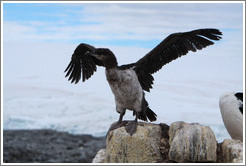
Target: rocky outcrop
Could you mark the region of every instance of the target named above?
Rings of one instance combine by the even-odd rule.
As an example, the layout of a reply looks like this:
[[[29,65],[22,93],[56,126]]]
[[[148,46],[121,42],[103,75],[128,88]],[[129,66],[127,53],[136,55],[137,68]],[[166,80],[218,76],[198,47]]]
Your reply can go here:
[[[197,124],[190,124],[183,122],[176,122],[172,124],[171,124],[169,132],[170,139],[169,140],[170,147],[169,154],[169,159],[176,162],[215,162],[217,159],[216,153],[217,145],[216,139],[214,134],[212,130],[208,127]]]
[[[160,150],[161,144],[161,137],[162,133],[160,125],[158,125],[147,123],[139,123],[136,133],[131,136],[127,133],[124,127],[122,127],[116,130],[111,131],[108,135],[106,141],[106,155],[105,162],[109,162],[109,163],[113,162],[122,163],[134,163],[138,162],[142,163],[151,162],[160,162],[163,160],[162,157]]]
[[[106,142],[106,148],[99,151],[93,162],[116,163],[149,163],[172,162],[198,162],[202,163],[211,162],[242,162],[242,146],[242,141],[226,140],[220,144],[217,143],[214,133],[208,126],[203,126],[199,124],[192,123],[190,124],[183,122],[175,122],[170,125],[170,127],[164,124],[140,123],[138,125],[137,131],[131,136],[126,132],[124,126],[110,132],[107,137]]]
[[[218,145],[220,150],[218,152],[220,157],[218,158],[218,162],[227,163],[242,163],[243,161],[243,143],[239,140],[225,139],[222,143]]]

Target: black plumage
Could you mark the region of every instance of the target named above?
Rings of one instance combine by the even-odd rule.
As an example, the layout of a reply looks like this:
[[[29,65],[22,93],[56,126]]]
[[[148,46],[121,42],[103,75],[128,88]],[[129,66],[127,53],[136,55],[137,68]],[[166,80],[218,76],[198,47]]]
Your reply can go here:
[[[83,77],[82,82],[83,80],[83,82],[91,77],[93,74],[97,69],[96,65],[101,66],[103,66],[103,63],[98,60],[94,57],[89,55],[89,52],[94,52],[96,48],[88,44],[82,43],[76,48],[72,56],[71,60],[69,64],[65,70],[66,74],[66,77],[70,76],[68,80],[71,80],[71,83],[78,83],[81,78],[81,73]]]
[[[150,74],[152,74],[156,72],[161,69],[164,65],[182,56],[187,54],[189,50],[190,51],[196,52],[196,50],[200,50],[210,45],[215,44],[210,40],[217,40],[221,39],[222,34],[219,30],[215,29],[198,29],[200,30],[189,31],[191,32],[179,33],[175,33],[170,35],[152,50],[148,53],[142,58],[135,63],[136,69],[135,68],[136,71],[139,75],[139,80],[144,90],[149,91],[153,82],[153,81],[150,82],[146,81],[149,76],[150,79]]]
[[[236,99],[242,101],[239,103],[241,103],[239,107],[240,112],[243,114],[243,93],[239,92],[237,93],[235,93],[235,97],[238,98]]]
[[[219,30],[215,29],[200,29],[192,31],[183,33],[175,33],[170,35],[166,38],[152,50],[148,53],[142,58],[135,63],[130,64],[121,66],[123,69],[128,67],[135,66],[134,70],[135,70],[138,76],[140,82],[144,90],[149,92],[152,87],[153,82],[154,78],[151,75],[159,70],[166,64],[186,54],[190,51],[196,52],[196,50],[199,50],[215,43],[210,40],[220,40],[222,34]],[[95,52],[96,48],[88,44],[82,43],[75,50],[70,63],[64,72],[67,72],[66,77],[69,76],[69,80],[71,80],[71,83],[78,83],[81,78],[81,73],[83,77],[83,82],[91,77],[96,70],[96,65],[100,66],[104,66],[103,63],[98,60],[94,57],[88,54],[92,52]]]

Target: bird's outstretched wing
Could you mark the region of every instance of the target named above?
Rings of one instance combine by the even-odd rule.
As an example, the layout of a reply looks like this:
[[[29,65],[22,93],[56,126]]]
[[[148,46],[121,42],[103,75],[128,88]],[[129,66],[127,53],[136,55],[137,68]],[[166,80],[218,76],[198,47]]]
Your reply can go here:
[[[66,76],[64,77],[70,77],[68,78],[69,82],[71,79],[71,83],[78,83],[81,78],[81,73],[82,75],[82,80],[83,82],[91,77],[96,70],[97,69],[96,65],[101,66],[103,66],[103,63],[98,60],[94,57],[90,55],[90,53],[95,51],[96,48],[92,46],[87,44],[81,43],[75,50],[73,54],[70,62],[66,69],[65,68]]]
[[[144,90],[149,91],[152,87],[153,81],[154,79],[151,74],[155,73],[159,70],[166,64],[174,60],[183,55],[186,55],[189,51],[193,51],[200,50],[210,45],[214,44],[211,40],[220,40],[222,34],[219,30],[215,29],[200,29],[182,33],[175,33],[170,35],[166,38],[152,50],[134,64],[136,73],[137,71],[139,82],[140,80],[141,85]]]

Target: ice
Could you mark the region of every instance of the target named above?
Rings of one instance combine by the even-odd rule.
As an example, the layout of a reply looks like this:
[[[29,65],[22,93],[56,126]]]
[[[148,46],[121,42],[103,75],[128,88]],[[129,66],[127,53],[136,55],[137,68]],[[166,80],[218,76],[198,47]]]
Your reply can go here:
[[[105,135],[111,123],[118,120],[119,115],[115,110],[114,98],[105,77],[104,70],[102,67],[98,67],[97,71],[88,81],[75,84],[68,82],[63,73],[69,62],[72,54],[78,44],[54,43],[24,43],[4,42],[3,61],[3,129],[53,129],[77,134],[82,133],[92,134],[96,136]],[[219,44],[215,45],[198,52],[187,55],[176,60],[165,66],[158,72],[153,75],[155,79],[153,88],[150,93],[146,93],[146,98],[152,110],[158,115],[156,123],[166,123],[169,125],[173,122],[178,121],[182,121],[210,126],[214,131],[218,141],[222,141],[223,139],[230,138],[224,126],[219,109],[219,98],[222,93],[229,91],[243,91],[243,60],[242,55],[234,55],[227,50],[223,52],[223,47]],[[117,56],[119,64],[123,64],[135,62],[151,49],[109,46]],[[125,119],[133,120],[132,111],[127,111]]]

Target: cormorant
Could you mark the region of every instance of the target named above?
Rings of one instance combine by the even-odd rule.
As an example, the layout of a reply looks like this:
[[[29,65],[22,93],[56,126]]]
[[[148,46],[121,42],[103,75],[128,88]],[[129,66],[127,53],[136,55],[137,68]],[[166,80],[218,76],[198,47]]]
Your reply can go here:
[[[152,75],[154,73],[161,69],[164,65],[186,54],[190,51],[200,50],[215,43],[211,40],[220,40],[222,33],[217,29],[200,29],[181,33],[174,33],[170,35],[142,58],[137,61],[137,62],[125,65],[119,66],[116,58],[113,52],[107,48],[96,48],[88,44],[82,43],[78,45],[73,54],[69,64],[65,70],[66,76],[71,83],[78,83],[82,76],[82,81],[89,79],[97,69],[97,66],[104,66],[106,69],[106,74],[107,80],[115,97],[116,111],[120,114],[118,122],[109,129],[112,130],[124,125],[127,132],[131,135],[135,133],[137,126],[137,120],[140,119],[146,121],[155,121],[157,116],[150,108],[144,96],[144,91],[149,92],[152,87],[154,79]],[[136,115],[135,120],[125,124],[122,120],[125,113],[126,109],[133,111],[133,115]]]
[[[222,94],[220,97],[219,103],[220,109],[224,124],[226,128],[232,139],[239,140],[243,141],[243,93],[240,92],[236,93],[232,92],[229,92]]]

